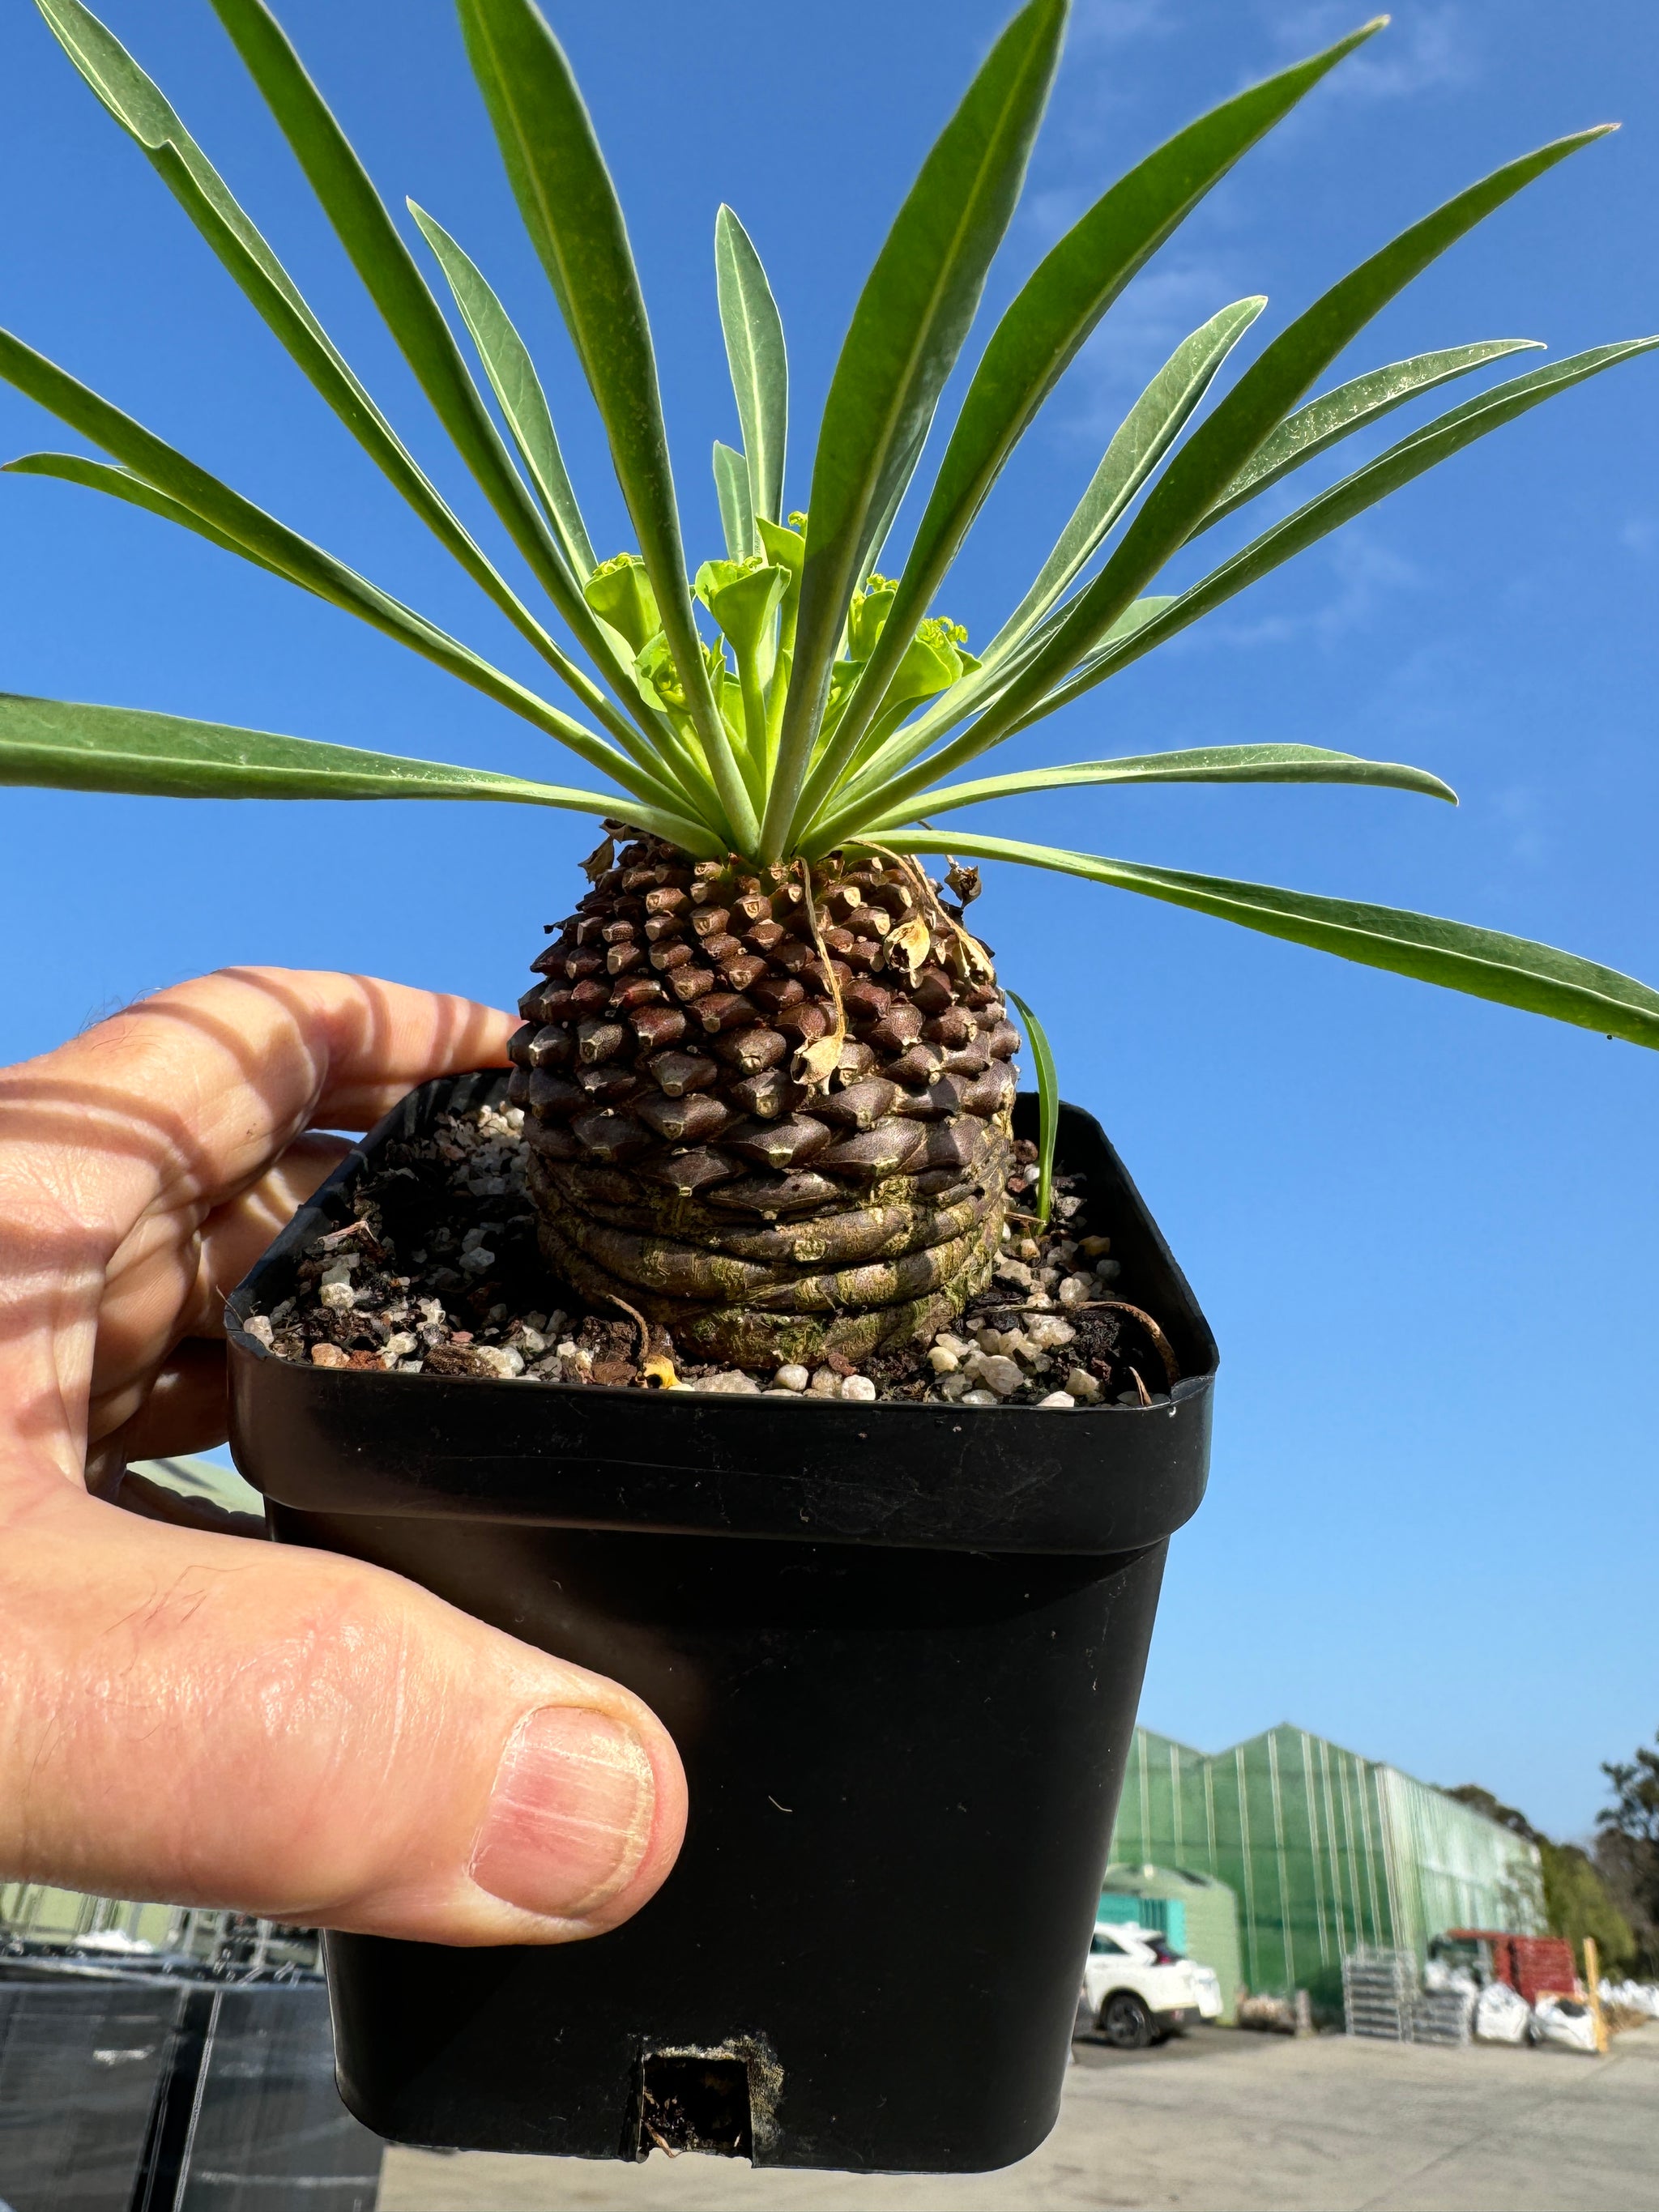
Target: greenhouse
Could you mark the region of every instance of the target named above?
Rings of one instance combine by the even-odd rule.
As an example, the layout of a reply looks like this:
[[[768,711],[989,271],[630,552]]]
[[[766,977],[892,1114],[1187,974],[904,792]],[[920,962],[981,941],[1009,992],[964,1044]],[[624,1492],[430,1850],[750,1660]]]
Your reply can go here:
[[[1406,1774],[1285,1723],[1212,1756],[1141,1728],[1136,1729],[1111,1851],[1115,1867],[1147,1865],[1210,1875],[1227,1883],[1238,1899],[1238,1945],[1243,1984],[1252,1990],[1286,1995],[1305,1987],[1319,2008],[1340,2008],[1341,1956],[1359,1943],[1410,1949],[1424,1956],[1430,1936],[1452,1927],[1474,1925],[1534,1932],[1544,1929],[1540,1862],[1536,1847]]]

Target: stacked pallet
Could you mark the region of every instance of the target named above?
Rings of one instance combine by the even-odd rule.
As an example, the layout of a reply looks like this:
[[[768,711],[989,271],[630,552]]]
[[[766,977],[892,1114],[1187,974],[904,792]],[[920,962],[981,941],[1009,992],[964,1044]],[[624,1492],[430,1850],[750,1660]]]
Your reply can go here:
[[[1412,2040],[1415,2011],[1421,2000],[1419,1965],[1413,1953],[1362,1945],[1344,1956],[1342,1971],[1346,2027],[1348,2034],[1402,2042]]]
[[[1411,2018],[1410,2039],[1413,2043],[1456,2046],[1468,2044],[1471,2039],[1475,1996],[1474,1990],[1452,1987],[1425,1991],[1415,1998]]]

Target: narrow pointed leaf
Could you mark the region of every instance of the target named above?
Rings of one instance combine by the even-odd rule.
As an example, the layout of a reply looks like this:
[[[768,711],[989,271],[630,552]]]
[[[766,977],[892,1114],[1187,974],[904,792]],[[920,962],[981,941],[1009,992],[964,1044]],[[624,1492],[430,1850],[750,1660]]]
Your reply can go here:
[[[933,418],[932,414],[920,426],[910,444],[893,471],[885,501],[869,530],[866,544],[859,563],[859,588],[864,588],[871,573],[877,569],[930,434]]]
[[[1013,211],[1059,54],[1066,0],[1030,0],[1000,36],[925,163],[890,232],[856,307],[827,397],[811,480],[807,550],[791,691],[765,832],[766,856],[782,850],[804,783],[841,628],[879,523],[895,509],[894,481],[911,465],[977,307],[990,264]]]
[[[3,473],[45,477],[70,483],[113,497],[192,532],[218,549],[241,557],[285,581],[295,581],[283,569],[126,469],[76,454],[42,452],[19,457],[3,465]]]
[[[473,261],[436,220],[410,199],[409,210],[440,263],[510,431],[579,587],[599,564],[562,454],[545,394],[529,351],[494,290]]]
[[[1045,1228],[1050,1219],[1060,1094],[1053,1052],[1044,1028],[1024,998],[1010,988],[1006,994],[1018,1009],[1025,1024],[1031,1050],[1039,1097],[1039,1178],[1036,1206],[1037,1223]]]
[[[678,815],[642,808],[634,797],[550,785],[503,775],[140,710],[0,694],[0,785],[87,790],[186,799],[507,800],[605,817],[621,812],[663,835],[712,856],[719,843],[705,830]]]
[[[745,559],[760,551],[751,495],[751,470],[744,454],[717,441],[713,449],[713,469],[728,559],[737,562]]]
[[[438,492],[326,334],[285,269],[157,87],[108,30],[77,0],[37,0],[37,5],[67,54],[109,113],[131,135],[255,309],[333,412],[457,561],[580,695],[591,712],[614,714],[587,677],[547,636]],[[590,653],[603,641],[572,590],[558,602]]]
[[[1267,347],[1170,461],[1099,575],[1077,597],[1071,614],[991,712],[981,733],[984,745],[998,741],[1097,644],[1111,624],[1182,544],[1328,363],[1410,280],[1498,207],[1567,156],[1606,134],[1603,126],[1554,142],[1497,170],[1412,226],[1325,293]]]
[[[988,679],[983,672],[974,673],[943,696],[936,720],[931,713],[904,726],[872,755],[860,772],[824,808],[821,823],[813,823],[814,848],[832,848],[838,835],[856,835],[870,819],[914,818],[915,797],[933,778],[946,775],[986,749],[978,742],[978,725],[905,772],[905,768],[963,714],[988,707],[1016,680],[1021,668],[1041,649],[1048,625],[1040,626]],[[1175,603],[1171,595],[1152,595],[1133,603],[1115,623],[1099,658]],[[957,691],[968,696],[962,708],[952,714],[949,704]],[[990,693],[973,689],[989,680]]]
[[[1626,975],[1546,945],[1439,917],[1210,876],[1143,866],[1009,840],[904,830],[883,840],[895,849],[958,854],[1010,861],[1073,875],[1187,908],[1345,958],[1659,1049],[1659,993]]]
[[[853,744],[883,704],[901,643],[924,614],[1012,451],[1078,351],[1123,289],[1214,185],[1338,63],[1382,27],[1379,20],[1224,103],[1183,129],[1112,186],[1046,255],[1000,321],[974,374],[906,566],[889,629],[842,720]]]
[[[264,0],[211,0],[211,4],[260,92],[398,346],[477,483],[540,583],[591,652],[591,624],[567,577],[558,546],[513,463],[434,295],[368,173]],[[610,659],[601,651],[595,658],[608,674]]]
[[[467,49],[524,222],[548,276],[606,429],[613,464],[657,599],[663,629],[732,829],[744,849],[752,849],[757,830],[729,737],[715,703],[693,617],[651,334],[621,208],[568,59],[533,0],[459,0]]]
[[[716,218],[715,252],[718,300],[730,371],[750,472],[755,511],[774,523],[781,521],[787,422],[788,383],[787,354],[781,318],[761,261],[744,226],[729,206],[721,205]]]
[[[1298,409],[1268,438],[1192,534],[1195,536],[1305,462],[1419,395],[1496,360],[1522,349],[1542,349],[1542,341],[1490,341],[1423,354],[1352,379]]]
[[[869,789],[872,777],[890,778],[969,714],[981,712],[1006,689],[1045,635],[1042,626],[1068,586],[1084,568],[1191,415],[1227,354],[1267,303],[1259,295],[1224,308],[1180,345],[1140,397],[1109,443],[1094,477],[1030,591],[985,651],[980,669],[945,695],[928,715],[903,727],[870,757],[857,777],[857,789]],[[858,750],[840,730],[813,772],[799,809],[798,820],[815,821],[855,760]]]
[[[397,640],[531,721],[629,788],[676,800],[660,779],[449,635],[229,488],[9,332],[0,331],[0,376],[95,443],[166,496],[181,504],[260,562]]]
[[[1016,726],[1023,727],[1079,696],[1359,513],[1478,439],[1601,371],[1659,347],[1659,336],[1609,344],[1563,359],[1500,385],[1429,423],[1285,519],[1185,592],[1174,599],[1136,631],[1094,656]]]
[[[983,657],[988,665],[1024,636],[1054,605],[1089,561],[1190,416],[1229,352],[1267,302],[1258,295],[1224,308],[1182,343],[1144,392],[1109,445],[1094,477],[1025,598],[988,646]]]
[[[1032,770],[933,788],[920,794],[902,818],[909,822],[969,805],[1048,790],[1098,785],[1176,782],[1249,782],[1350,784],[1401,789],[1456,803],[1455,792],[1433,774],[1411,765],[1376,762],[1340,751],[1295,744],[1258,744],[1198,748]],[[890,825],[878,822],[866,826],[872,835]]]

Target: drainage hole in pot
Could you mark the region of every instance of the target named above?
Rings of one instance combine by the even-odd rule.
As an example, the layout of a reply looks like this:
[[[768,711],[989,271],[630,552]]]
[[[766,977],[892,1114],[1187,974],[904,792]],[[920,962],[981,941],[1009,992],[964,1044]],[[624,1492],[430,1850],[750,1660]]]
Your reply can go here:
[[[679,2054],[648,2054],[644,2057],[640,2141],[641,2156],[655,2147],[674,2155],[686,2151],[747,2159],[752,2156],[748,2064],[741,2058]]]

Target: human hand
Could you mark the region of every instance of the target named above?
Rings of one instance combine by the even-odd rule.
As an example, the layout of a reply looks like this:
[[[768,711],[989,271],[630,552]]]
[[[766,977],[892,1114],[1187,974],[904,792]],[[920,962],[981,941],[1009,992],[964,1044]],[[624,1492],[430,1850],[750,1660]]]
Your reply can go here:
[[[356,976],[241,969],[162,991],[43,1057],[0,1072],[0,1874],[122,1897],[240,1908],[286,1921],[453,1943],[552,1942],[599,1932],[629,1917],[656,1890],[678,1853],[684,1818],[684,1779],[666,1731],[630,1692],[475,1621],[394,1575],[345,1558],[139,1518],[106,1501],[128,1459],[200,1449],[226,1437],[222,1298],[347,1148],[318,1129],[364,1129],[423,1079],[504,1062],[512,1020],[480,1005]]]

